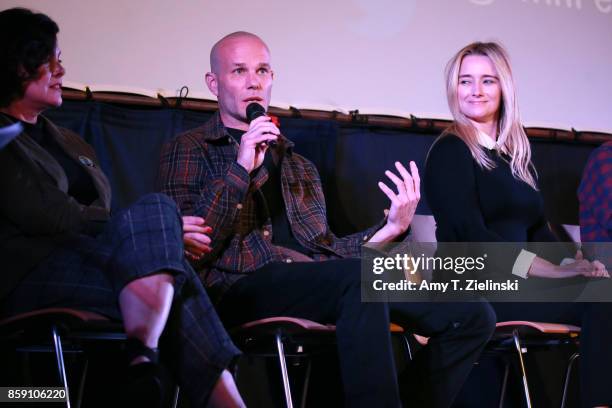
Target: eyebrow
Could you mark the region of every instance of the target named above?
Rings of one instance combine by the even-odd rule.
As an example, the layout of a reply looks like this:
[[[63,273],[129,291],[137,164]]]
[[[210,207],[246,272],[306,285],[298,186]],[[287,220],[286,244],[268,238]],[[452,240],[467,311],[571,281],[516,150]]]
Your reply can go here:
[[[270,69],[269,68],[271,67],[270,64],[266,63],[259,63],[257,66],[257,68],[262,68],[262,67]],[[246,67],[246,65],[248,64],[239,62],[240,63],[235,63],[234,62],[233,67]]]
[[[471,78],[474,76],[470,74],[462,74],[464,75],[459,75],[459,78],[463,78],[468,77],[466,78]],[[482,77],[486,78],[490,78],[499,79],[497,76],[493,75],[483,75]]]

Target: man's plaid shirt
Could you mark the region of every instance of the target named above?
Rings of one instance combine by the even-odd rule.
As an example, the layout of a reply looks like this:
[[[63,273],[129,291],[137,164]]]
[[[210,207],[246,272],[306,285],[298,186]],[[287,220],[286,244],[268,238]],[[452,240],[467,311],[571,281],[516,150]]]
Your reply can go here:
[[[272,244],[272,226],[263,195],[259,189],[268,178],[267,170],[262,166],[250,174],[236,162],[238,145],[225,128],[218,112],[202,126],[181,134],[164,146],[162,150],[159,176],[160,190],[176,200],[184,215],[194,215],[202,217],[213,230],[210,235],[213,251],[204,257],[197,266],[207,287],[213,290],[213,296],[218,297],[239,279],[271,262],[293,262],[292,258],[285,249]],[[359,257],[362,246],[382,224],[362,232],[339,238],[331,232],[327,222],[325,202],[319,174],[313,163],[292,151],[293,143],[281,135],[276,150],[281,159],[281,184],[289,222],[295,238],[304,247],[313,252],[314,261],[348,257]]]
[[[580,225],[581,241],[586,242],[610,242],[612,238],[612,141],[603,144],[592,152],[585,167],[578,191],[578,195],[580,206]]]

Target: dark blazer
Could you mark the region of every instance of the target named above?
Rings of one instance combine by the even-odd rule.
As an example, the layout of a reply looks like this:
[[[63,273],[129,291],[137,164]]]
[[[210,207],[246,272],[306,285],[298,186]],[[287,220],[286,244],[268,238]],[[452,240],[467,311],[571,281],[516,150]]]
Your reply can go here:
[[[109,182],[100,167],[93,148],[77,135],[69,130],[57,127],[41,115],[38,119],[46,122],[46,127],[62,149],[90,174],[99,196],[91,205],[84,206],[67,194],[68,188],[68,179],[63,169],[57,161],[25,132],[20,135],[0,151],[0,299],[9,293],[19,282],[24,275],[38,264],[63,242],[78,234],[95,234],[101,223],[109,218],[111,195]],[[14,120],[0,113],[0,126],[8,125]]]

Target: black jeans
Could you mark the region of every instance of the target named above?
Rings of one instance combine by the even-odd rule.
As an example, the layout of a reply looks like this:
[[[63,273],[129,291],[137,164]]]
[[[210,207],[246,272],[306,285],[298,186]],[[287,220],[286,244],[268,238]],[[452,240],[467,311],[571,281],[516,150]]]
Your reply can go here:
[[[302,318],[336,325],[338,349],[346,405],[353,407],[400,407],[397,382],[391,347],[389,327],[389,308],[394,321],[406,326],[408,330],[432,337],[430,344],[415,360],[415,365],[423,367],[411,382],[407,396],[410,406],[445,407],[449,406],[494,329],[494,316],[488,304],[482,303],[447,304],[443,303],[361,303],[360,259],[344,259],[321,262],[284,264],[276,263],[267,265],[239,281],[224,295],[217,309],[226,327],[236,326],[247,321],[282,315]]]
[[[400,389],[405,406],[418,407],[449,407],[461,389],[472,368],[495,329],[495,315],[489,304],[483,301],[457,303],[439,302],[389,302],[391,321],[400,325],[410,332],[429,337],[428,344],[415,355],[406,373],[400,376]]]

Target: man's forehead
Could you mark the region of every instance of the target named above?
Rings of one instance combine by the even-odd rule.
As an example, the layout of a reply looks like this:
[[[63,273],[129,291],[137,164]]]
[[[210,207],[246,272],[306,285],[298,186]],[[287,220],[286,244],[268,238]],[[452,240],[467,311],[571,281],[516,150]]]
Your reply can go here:
[[[219,63],[232,65],[239,64],[270,64],[270,55],[267,46],[257,37],[244,35],[225,39],[217,45],[214,56]]]
[[[263,61],[269,61],[269,52],[265,44],[259,40],[253,38],[245,37],[243,38],[238,38],[227,41],[221,44],[220,50],[224,57],[233,59],[241,57],[258,57]]]

